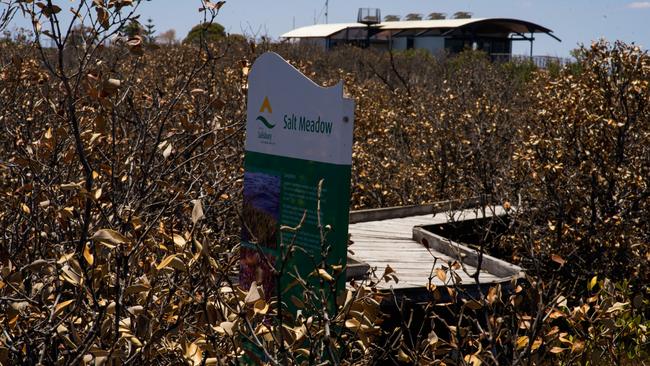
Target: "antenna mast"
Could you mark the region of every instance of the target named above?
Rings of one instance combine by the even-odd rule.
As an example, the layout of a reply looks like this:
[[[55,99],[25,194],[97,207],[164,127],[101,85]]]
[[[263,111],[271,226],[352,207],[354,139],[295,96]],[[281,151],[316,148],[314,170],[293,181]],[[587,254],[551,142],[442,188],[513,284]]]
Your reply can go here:
[[[328,24],[328,8],[329,0],[326,0],[325,3],[325,23]]]

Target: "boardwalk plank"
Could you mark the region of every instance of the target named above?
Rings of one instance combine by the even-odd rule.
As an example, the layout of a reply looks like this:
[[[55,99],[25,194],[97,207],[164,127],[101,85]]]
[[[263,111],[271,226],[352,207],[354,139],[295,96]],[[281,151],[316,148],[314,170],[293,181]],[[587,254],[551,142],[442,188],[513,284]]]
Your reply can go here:
[[[447,266],[456,259],[437,251],[430,251],[413,239],[413,227],[418,226],[425,226],[449,222],[450,215],[444,214],[427,214],[400,218],[355,223],[349,226],[349,231],[354,244],[349,247],[358,259],[365,262],[372,268],[376,268],[377,276],[381,274],[388,264],[395,270],[399,280],[399,284],[382,282],[377,285],[379,289],[396,289],[425,288],[434,263],[437,259],[435,267]],[[462,270],[456,271],[464,285],[475,285],[474,280],[470,275],[476,271],[476,267],[464,265],[466,273]],[[500,277],[483,270],[478,277],[481,283],[490,283],[509,281],[509,277]],[[457,211],[453,216],[453,220],[466,219],[472,219],[483,216],[479,212],[472,210]],[[438,286],[445,286],[435,275],[432,283]],[[503,214],[503,208],[498,208],[494,211],[498,214]],[[488,212],[487,216],[492,216],[492,212]]]

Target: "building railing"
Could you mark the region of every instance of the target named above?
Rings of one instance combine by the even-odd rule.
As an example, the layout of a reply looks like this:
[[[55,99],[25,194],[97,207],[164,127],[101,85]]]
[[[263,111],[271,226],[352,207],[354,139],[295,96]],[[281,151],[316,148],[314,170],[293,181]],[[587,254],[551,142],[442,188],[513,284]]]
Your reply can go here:
[[[573,63],[575,61],[570,58],[557,57],[551,56],[538,56],[516,55],[512,55],[508,53],[494,53],[489,55],[493,62],[532,62],[535,66],[539,68],[546,69],[552,66],[556,66],[563,67]]]

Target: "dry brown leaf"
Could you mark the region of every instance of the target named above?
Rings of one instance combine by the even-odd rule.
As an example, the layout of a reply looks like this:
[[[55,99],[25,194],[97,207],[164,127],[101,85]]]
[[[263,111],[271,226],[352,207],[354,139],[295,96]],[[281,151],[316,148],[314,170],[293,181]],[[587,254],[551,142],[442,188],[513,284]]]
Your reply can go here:
[[[304,348],[300,348],[296,350],[295,353],[304,357],[309,357],[310,355],[310,351]]]
[[[563,266],[566,262],[561,256],[556,254],[552,254],[551,256],[551,260],[557,263],[561,266]]]
[[[141,314],[144,310],[144,307],[140,305],[135,305],[137,306],[132,306],[127,308],[127,311],[132,314],[137,316],[137,315]]]
[[[129,338],[129,340],[130,342],[137,347],[142,347],[142,344],[138,338],[134,336],[133,336]]]
[[[161,262],[161,263],[156,266],[156,269],[159,270],[163,269],[170,265],[172,261],[176,258],[176,254],[172,254],[164,258]]]
[[[499,289],[498,290],[497,286],[494,286],[489,288],[486,298],[487,301],[490,305],[494,303],[498,297]]]
[[[165,159],[169,157],[171,155],[172,151],[172,144],[170,143],[168,143],[162,153],[162,154]]]
[[[386,265],[386,267],[382,276],[382,278],[390,274],[395,272],[390,265]]]
[[[232,336],[233,334],[234,322],[226,321],[227,322],[222,322],[220,325],[221,328],[227,335]]]
[[[62,184],[60,185],[60,189],[65,191],[72,190],[79,190],[83,188],[80,184],[76,183],[65,183],[67,184]]]
[[[256,302],[261,299],[261,295],[260,295],[256,281],[253,281],[251,284],[244,301],[247,304],[251,304]]]
[[[334,280],[334,278],[324,269],[321,268],[317,270],[320,277],[329,282],[333,282]]]
[[[188,363],[195,366],[201,365],[203,357],[203,352],[195,343],[191,342],[186,345],[185,349],[184,356]]]
[[[187,268],[184,261],[180,258],[180,257],[176,256],[172,258],[170,264],[169,262],[169,267],[173,268],[180,271],[185,271]]]
[[[464,358],[464,360],[468,365],[473,366],[478,366],[482,365],[482,361],[475,355],[466,355]]]
[[[516,348],[518,349],[522,349],[528,345],[529,341],[529,340],[528,336],[521,336],[517,338],[516,344]]]
[[[126,288],[124,292],[124,296],[127,296],[133,294],[137,294],[143,292],[149,291],[152,287],[148,284],[143,283],[139,283],[130,286]]]
[[[266,315],[269,309],[269,305],[262,298],[254,303],[253,309],[255,314],[257,314]]]
[[[79,286],[83,283],[82,278],[82,277],[73,270],[70,266],[66,265],[62,267],[62,269],[61,278],[66,281],[75,286]]]
[[[361,325],[359,321],[360,320],[358,320],[354,318],[350,318],[352,319],[347,319],[345,322],[345,326],[349,329],[354,331],[359,329]]]
[[[192,222],[195,224],[204,217],[203,209],[201,199],[197,199],[192,201],[193,205],[192,214]]]
[[[115,94],[121,85],[121,81],[117,79],[109,79],[104,82],[102,86],[103,92],[107,95],[111,95]]]
[[[108,244],[109,247],[114,247],[120,244],[129,242],[129,239],[124,236],[118,232],[111,229],[101,229],[96,232],[91,238],[92,240],[97,241],[103,244]]]
[[[100,24],[104,29],[108,29],[110,26],[109,18],[110,18],[109,12],[102,6],[96,6],[95,8],[97,15],[97,19]]]
[[[71,300],[68,300],[61,302],[55,306],[55,310],[54,313],[55,317],[61,314],[61,313],[65,307],[66,307],[75,301],[74,299],[69,299]]]
[[[428,335],[427,340],[430,346],[434,346],[435,345],[439,342],[439,338],[436,333],[432,330]]]
[[[593,276],[591,280],[589,281],[588,286],[587,285],[588,290],[592,290],[595,286],[597,284],[597,280],[598,280],[597,276]]]
[[[436,275],[438,279],[444,283],[445,282],[447,277],[446,272],[445,270],[441,268],[437,268],[436,271]]]
[[[406,363],[410,363],[412,360],[410,356],[401,348],[400,348],[398,352],[398,359],[402,362]]]
[[[608,308],[606,312],[608,313],[612,313],[622,311],[629,305],[629,302],[623,302],[625,303],[620,302],[616,302],[609,308]]]
[[[84,248],[83,255],[87,263],[91,266],[92,266],[94,262],[94,258],[92,252],[91,254],[89,243],[84,244]]]
[[[178,234],[174,234],[173,237],[173,241],[176,246],[182,249],[183,248],[184,248],[187,242],[185,238],[182,235]]]

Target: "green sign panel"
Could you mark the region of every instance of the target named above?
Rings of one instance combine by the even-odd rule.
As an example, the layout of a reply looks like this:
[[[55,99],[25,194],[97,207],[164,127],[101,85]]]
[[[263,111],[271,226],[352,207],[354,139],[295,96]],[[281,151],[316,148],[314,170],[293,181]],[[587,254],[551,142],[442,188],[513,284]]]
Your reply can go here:
[[[346,281],[344,272],[335,273],[331,268],[345,268],[347,251],[354,102],[344,97],[342,83],[330,88],[323,88],[315,84],[278,55],[270,52],[259,57],[253,65],[249,78],[246,142],[240,283],[247,290],[253,281],[262,285],[267,297],[277,296],[295,310],[291,296],[303,301],[305,288],[296,279],[302,278],[315,293],[321,293],[317,287],[321,280],[327,281],[328,288],[342,290]],[[314,275],[324,262],[331,267],[328,272],[335,280],[329,280],[326,275]],[[328,303],[332,304],[337,291],[325,293]],[[272,267],[281,272],[279,276],[274,275]]]

